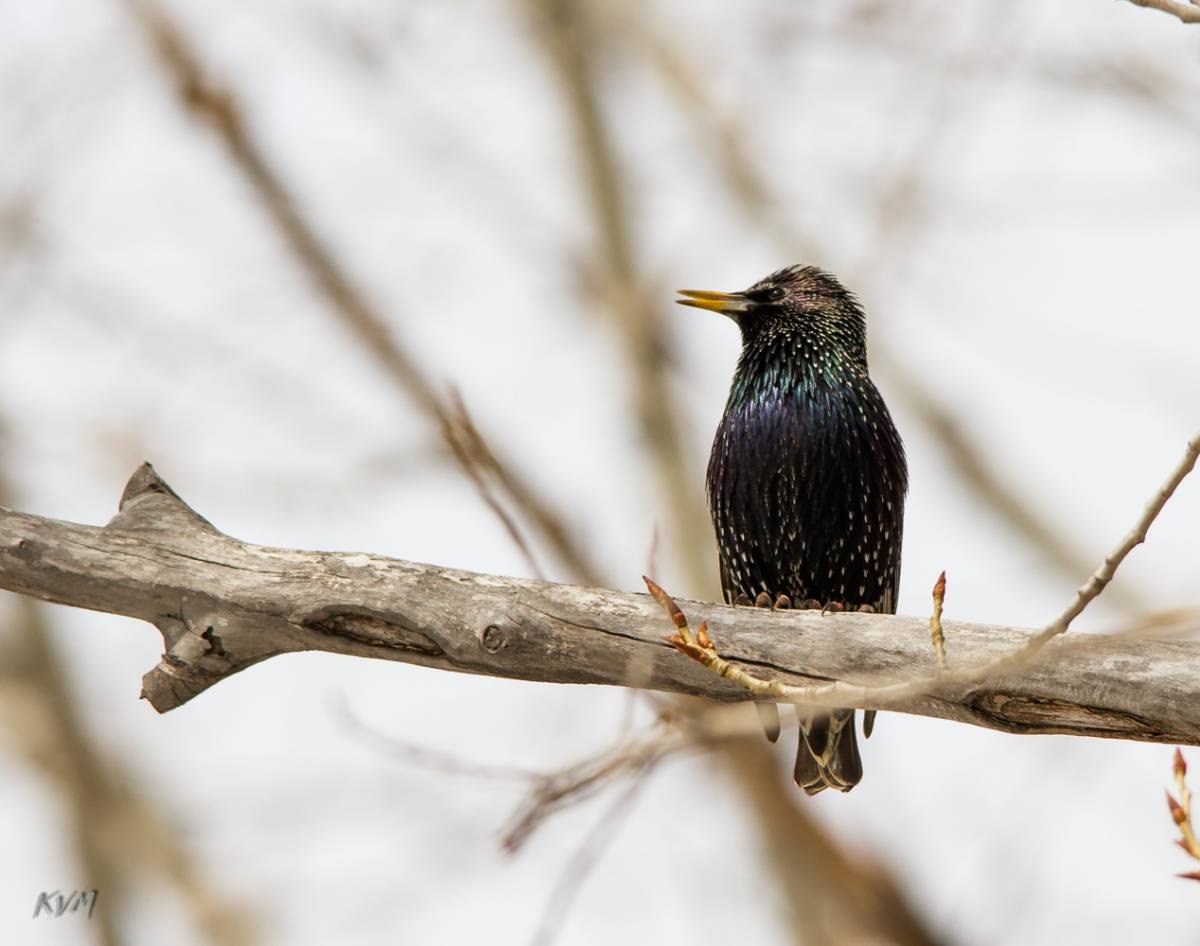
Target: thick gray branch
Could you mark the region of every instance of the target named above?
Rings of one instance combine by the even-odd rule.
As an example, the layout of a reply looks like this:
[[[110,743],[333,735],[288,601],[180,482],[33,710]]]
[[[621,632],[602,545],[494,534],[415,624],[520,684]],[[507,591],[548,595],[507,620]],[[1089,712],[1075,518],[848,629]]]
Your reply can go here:
[[[664,614],[647,595],[476,574],[370,555],[278,549],[252,545],[222,534],[187,506],[146,464],[133,474],[114,519],[105,527],[83,526],[0,509],[0,588],[64,604],[134,617],[156,624],[165,639],[165,655],[143,679],[143,694],[159,712],[175,708],[221,679],[277,654],[308,650],[391,659],[439,669],[557,683],[599,683],[687,693],[727,702],[748,699],[750,695],[675,651],[661,639],[671,628]],[[859,705],[951,719],[1010,732],[1074,734],[1200,745],[1200,695],[1196,683],[1200,646],[1192,643],[1078,637],[1051,642],[1037,666],[979,683],[937,684],[931,691],[896,699],[864,697]],[[723,657],[796,685],[837,679],[881,685],[931,674],[934,667],[926,620],[887,615],[768,611],[680,601],[694,623],[707,618]],[[1032,637],[1027,630],[945,622],[950,667],[985,663],[1014,650]]]

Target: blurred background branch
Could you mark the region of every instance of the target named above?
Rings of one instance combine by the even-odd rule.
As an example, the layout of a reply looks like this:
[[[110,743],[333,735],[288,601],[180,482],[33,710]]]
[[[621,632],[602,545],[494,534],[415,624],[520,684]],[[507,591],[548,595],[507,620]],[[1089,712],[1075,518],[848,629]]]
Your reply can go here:
[[[600,8],[584,0],[522,0],[528,4],[537,37],[556,78],[555,84],[574,129],[578,170],[598,241],[590,283],[595,307],[610,316],[617,333],[629,377],[631,412],[637,423],[640,445],[649,455],[658,483],[658,497],[668,514],[669,545],[683,560],[690,585],[696,595],[719,598],[715,548],[702,496],[703,467],[686,454],[677,408],[667,378],[669,339],[661,318],[663,295],[638,272],[635,238],[628,208],[632,196],[627,192],[599,89],[597,60],[606,53],[596,21]]]
[[[0,12],[0,138],[0,402],[13,427],[2,460],[25,507],[91,523],[111,507],[112,482],[150,454],[233,532],[299,547],[362,548],[494,574],[538,574],[594,585],[633,587],[648,552],[671,589],[715,598],[714,557],[701,497],[705,458],[737,346],[731,329],[673,313],[666,290],[691,283],[731,289],[785,262],[820,263],[860,292],[871,320],[872,363],[908,443],[913,472],[904,573],[900,609],[923,613],[928,578],[947,568],[955,585],[951,614],[1021,627],[1048,615],[1127,525],[1128,512],[1196,425],[1195,322],[1187,308],[1200,199],[1193,169],[1200,118],[1195,36],[1175,19],[1116,4],[920,0],[901,8],[874,0],[725,6],[555,0],[483,5],[306,1],[284,10],[256,2],[80,4],[49,0]],[[263,943],[539,936],[569,945],[637,936],[662,942],[979,942],[1031,946],[1072,940],[1191,944],[1195,917],[1167,876],[1175,868],[1157,807],[1163,750],[1091,740],[1015,740],[891,713],[867,747],[867,779],[852,795],[800,805],[782,793],[759,744],[752,759],[726,747],[592,782],[498,870],[495,814],[534,800],[527,780],[457,778],[428,759],[462,758],[467,769],[563,773],[654,731],[661,714],[686,727],[695,711],[644,695],[471,680],[373,661],[270,661],[250,676],[272,699],[247,699],[240,677],[206,700],[205,712],[160,719],[133,706],[124,683],[154,658],[142,628],[62,611],[62,633],[98,646],[54,654],[86,751],[159,816],[128,820],[110,855],[166,834],[192,873],[198,897],[137,881],[99,900],[122,909],[89,927],[97,942],[224,942],[245,912],[211,891],[229,889],[255,905],[244,935]],[[1186,491],[1086,624],[1137,639],[1195,635],[1193,491]],[[48,770],[22,749],[33,712],[6,717],[0,825],[13,853],[0,861],[0,939],[42,885],[63,886],[87,839],[72,827],[69,857],[42,851],[63,827],[38,795]],[[353,743],[313,692],[341,687],[365,724],[431,748],[400,769],[379,745]],[[687,874],[720,891],[722,910],[696,910],[692,886],[655,881]],[[32,650],[0,654],[0,678],[24,681]],[[235,920],[204,922],[206,896]],[[815,889],[843,914],[814,915]],[[477,910],[446,909],[468,887]]]
[[[319,235],[300,198],[289,189],[256,140],[235,95],[209,82],[186,38],[154,0],[125,0],[175,81],[179,102],[213,129],[265,209],[269,219],[301,267],[309,274],[326,301],[329,315],[339,318],[419,411],[435,423],[465,473],[476,483],[484,472],[495,479],[512,503],[524,513],[573,574],[599,584],[601,572],[589,559],[586,549],[575,542],[563,516],[508,464],[502,463],[472,422],[464,424],[465,410],[456,411],[401,342],[353,276]]]
[[[1129,0],[1136,5],[1161,11],[1176,17],[1183,23],[1200,23],[1200,5],[1196,4],[1194,0],[1187,2],[1183,0]]]

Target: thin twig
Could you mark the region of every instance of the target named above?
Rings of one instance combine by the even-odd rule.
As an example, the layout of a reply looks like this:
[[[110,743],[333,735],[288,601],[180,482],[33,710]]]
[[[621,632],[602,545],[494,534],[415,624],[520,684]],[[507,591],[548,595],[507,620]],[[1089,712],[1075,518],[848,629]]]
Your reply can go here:
[[[1166,797],[1170,812],[1181,836],[1176,842],[1179,847],[1195,860],[1200,861],[1200,842],[1197,838],[1192,819],[1191,802],[1191,793],[1186,781],[1187,766],[1181,751],[1177,746],[1173,762],[1173,773],[1179,798],[1177,799],[1167,792]],[[1200,870],[1177,875],[1186,879],[1200,880]]]
[[[623,778],[647,774],[666,757],[723,739],[746,737],[752,732],[749,726],[740,724],[730,707],[706,707],[703,716],[688,720],[674,720],[680,725],[666,725],[666,719],[640,733],[624,736],[608,749],[556,771],[546,772],[512,766],[482,764],[441,750],[409,743],[379,732],[358,718],[341,699],[332,706],[338,721],[353,736],[378,751],[406,763],[453,776],[527,784],[528,793],[501,834],[501,847],[508,853],[516,853],[535,830],[553,814],[570,804],[585,800]]]
[[[666,756],[685,748],[694,747],[698,743],[693,736],[661,724],[621,742],[607,751],[557,772],[540,777],[527,798],[510,821],[510,826],[503,832],[502,847],[510,853],[517,851],[525,842],[533,831],[551,815],[568,804],[590,797],[616,779],[647,772]]]
[[[434,748],[409,743],[384,734],[368,725],[352,712],[344,699],[338,699],[332,707],[336,719],[351,735],[369,745],[374,749],[405,762],[451,775],[502,781],[534,782],[543,776],[535,770],[509,766],[483,764]]]
[[[1200,453],[1200,432],[1188,442],[1183,456],[1161,487],[1146,505],[1141,517],[1118,545],[1077,592],[1074,600],[1059,616],[1013,656],[1020,661],[1011,668],[1024,665],[1053,638],[1067,631],[1070,625],[1092,601],[1096,599],[1111,581],[1120,565],[1133,549],[1144,542],[1150,527],[1180,484],[1194,468]]]
[[[1180,0],[1128,0],[1133,4],[1142,7],[1161,11],[1176,17],[1183,23],[1200,23],[1200,6]]]
[[[946,587],[946,576],[943,570],[934,585],[932,593],[933,601],[933,609],[930,619],[931,640],[936,656],[939,670],[944,671],[946,667],[944,631],[941,623]]]
[[[553,889],[532,942],[532,946],[549,946],[585,881],[603,852],[615,837],[621,823],[633,809],[633,801],[649,780],[650,768],[643,768],[634,772],[633,780],[611,803],[594,825],[563,870]]]
[[[628,777],[643,778],[663,761],[683,753],[719,749],[739,740],[761,737],[761,726],[754,714],[747,714],[741,706],[724,706],[694,700],[685,705],[676,700],[666,703],[657,723],[639,733],[623,738],[606,750],[554,773],[539,776],[532,790],[504,833],[503,847],[514,853],[549,817],[567,806],[591,797],[612,783]]]
[[[480,497],[501,523],[512,541],[524,558],[532,574],[542,580],[547,580],[536,560],[531,548],[517,524],[493,493],[479,459],[486,458],[488,462],[487,471],[494,474],[501,467],[490,453],[467,411],[458,389],[452,387],[450,394],[453,424],[446,439],[461,468],[474,485]]]
[[[969,487],[975,498],[992,511],[997,521],[1035,548],[1064,576],[1074,581],[1091,569],[1093,559],[1052,524],[1046,516],[1029,501],[1027,491],[998,474],[1004,466],[986,457],[971,439],[964,424],[948,409],[916,378],[915,374],[888,357],[886,351],[878,351],[876,361],[887,375],[889,390],[898,393],[935,439],[957,472],[962,483]],[[1143,596],[1133,589],[1123,586],[1116,590],[1117,605],[1127,612],[1140,612],[1146,606]]]

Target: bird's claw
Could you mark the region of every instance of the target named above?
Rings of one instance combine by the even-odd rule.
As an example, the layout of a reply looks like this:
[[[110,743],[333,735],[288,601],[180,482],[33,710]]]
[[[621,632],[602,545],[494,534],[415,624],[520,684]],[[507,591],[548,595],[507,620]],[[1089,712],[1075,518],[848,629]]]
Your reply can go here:
[[[753,601],[745,592],[739,592],[732,603],[736,607],[748,607],[769,608],[773,610],[786,610],[792,607],[791,599],[786,594],[779,594],[773,602],[767,592],[760,592]]]
[[[804,610],[820,610],[822,614],[847,612],[851,611],[859,613],[874,613],[875,609],[869,604],[863,604],[853,608],[849,607],[843,602],[831,600],[822,604],[818,599],[810,598],[804,600],[799,607]]]
[[[862,613],[874,613],[875,609],[870,604],[864,604],[851,608],[843,602],[832,600],[823,603],[815,598],[802,599],[795,606],[787,594],[779,594],[772,603],[768,592],[760,592],[754,600],[743,592],[738,594],[733,602],[733,606],[751,606],[761,608],[769,608],[776,611],[793,609],[802,610],[820,610],[823,614],[851,611]]]

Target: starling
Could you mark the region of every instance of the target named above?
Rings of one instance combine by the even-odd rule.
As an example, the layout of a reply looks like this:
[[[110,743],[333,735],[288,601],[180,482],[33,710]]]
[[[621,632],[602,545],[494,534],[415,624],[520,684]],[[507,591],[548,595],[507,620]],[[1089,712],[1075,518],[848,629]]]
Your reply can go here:
[[[769,276],[740,293],[681,290],[679,303],[728,315],[741,330],[742,349],[712,450],[707,475],[708,499],[719,549],[721,581],[726,602],[809,606],[894,613],[898,586],[907,470],[903,445],[884,402],[868,374],[864,313],[855,297],[833,276],[817,268],[791,266]],[[863,777],[852,709],[809,710],[796,708],[801,730],[794,780],[811,795],[825,788],[849,791]],[[768,704],[766,708],[778,734],[778,712]],[[863,727],[869,736],[874,714],[867,712]]]

